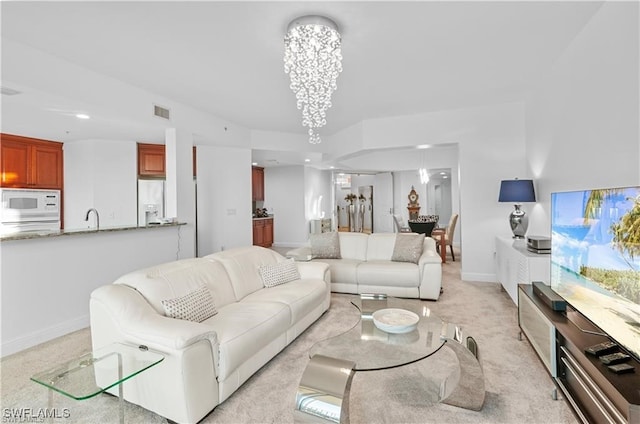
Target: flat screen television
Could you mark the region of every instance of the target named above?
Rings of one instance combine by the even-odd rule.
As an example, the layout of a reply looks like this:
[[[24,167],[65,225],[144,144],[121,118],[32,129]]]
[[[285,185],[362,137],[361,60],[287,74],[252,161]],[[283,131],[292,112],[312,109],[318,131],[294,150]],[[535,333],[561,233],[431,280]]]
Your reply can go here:
[[[640,186],[551,193],[551,288],[561,296],[573,307],[620,345],[640,360]]]

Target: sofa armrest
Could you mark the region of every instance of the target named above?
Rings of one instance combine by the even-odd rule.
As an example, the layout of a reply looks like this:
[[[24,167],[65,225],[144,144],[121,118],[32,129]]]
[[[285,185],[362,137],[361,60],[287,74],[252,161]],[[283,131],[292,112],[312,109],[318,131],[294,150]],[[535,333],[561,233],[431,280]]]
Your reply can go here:
[[[434,263],[441,264],[442,262],[441,257],[437,251],[435,241],[432,237],[425,237],[423,244],[423,252],[419,260],[419,265],[422,270],[424,264],[430,263]]]
[[[301,279],[320,279],[330,283],[329,264],[322,262],[312,262],[296,262]]]
[[[307,260],[311,258],[312,256],[312,251],[310,246],[305,246],[297,248],[288,251],[285,255],[288,258],[293,258],[297,260]]]
[[[124,340],[144,345],[160,350],[182,350],[201,340],[209,340],[213,347],[217,342],[217,333],[205,324],[171,318],[158,314],[135,289],[121,284],[111,284],[99,288],[93,291],[90,302],[92,332],[108,324],[104,322],[97,322],[106,320],[108,315],[110,323]]]

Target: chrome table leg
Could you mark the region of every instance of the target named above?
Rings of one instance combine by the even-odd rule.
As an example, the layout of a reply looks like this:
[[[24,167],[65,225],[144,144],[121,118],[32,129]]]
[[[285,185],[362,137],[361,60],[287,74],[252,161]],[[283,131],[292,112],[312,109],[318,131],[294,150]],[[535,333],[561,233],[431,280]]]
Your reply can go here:
[[[295,423],[349,423],[349,397],[351,384],[354,373],[353,369],[355,362],[343,360],[315,354],[310,360],[303,374],[297,391],[294,418]]]
[[[473,338],[468,337],[465,344],[462,343],[462,338],[460,328],[452,324],[444,324],[441,339],[445,341],[445,346],[449,347],[455,354],[458,360],[459,364],[458,368],[442,382],[440,390],[440,401],[450,405],[473,410],[480,410],[484,404],[485,394],[484,375],[480,364],[478,360],[478,346]]]

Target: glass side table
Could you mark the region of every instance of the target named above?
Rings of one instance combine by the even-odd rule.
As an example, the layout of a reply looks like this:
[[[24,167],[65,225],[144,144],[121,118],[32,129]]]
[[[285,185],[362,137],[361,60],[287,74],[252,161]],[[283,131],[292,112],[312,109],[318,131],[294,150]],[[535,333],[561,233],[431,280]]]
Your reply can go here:
[[[44,386],[49,389],[48,402],[49,411],[53,406],[53,395],[54,391],[76,400],[85,400],[96,396],[117,385],[119,398],[119,423],[124,424],[124,404],[122,383],[142,372],[160,363],[164,359],[164,355],[148,350],[147,346],[135,346],[115,343],[86,354],[31,377],[31,380]]]

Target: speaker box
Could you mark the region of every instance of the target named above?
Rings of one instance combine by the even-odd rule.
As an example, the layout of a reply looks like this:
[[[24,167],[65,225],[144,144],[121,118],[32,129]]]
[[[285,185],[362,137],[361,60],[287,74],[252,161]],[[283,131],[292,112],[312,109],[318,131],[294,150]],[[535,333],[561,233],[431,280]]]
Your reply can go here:
[[[533,289],[533,293],[554,311],[566,311],[566,301],[560,296],[556,293],[548,286],[544,283],[539,281],[532,282]]]

